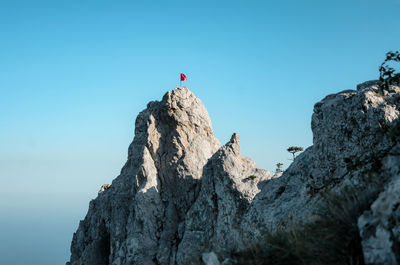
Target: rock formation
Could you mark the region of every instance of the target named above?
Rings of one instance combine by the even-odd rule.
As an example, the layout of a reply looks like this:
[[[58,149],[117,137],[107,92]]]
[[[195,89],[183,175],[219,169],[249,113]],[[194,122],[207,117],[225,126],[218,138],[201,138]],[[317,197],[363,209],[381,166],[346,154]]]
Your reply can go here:
[[[239,137],[235,133],[229,142],[218,150],[209,160],[204,168],[201,186],[201,191],[196,201],[187,214],[185,220],[185,224],[182,230],[182,239],[179,245],[176,262],[179,264],[192,264],[200,257],[202,252],[207,251],[215,251],[221,255],[227,255],[232,251],[241,247],[242,236],[242,232],[240,228],[242,218],[253,199],[260,190],[262,184],[273,177],[267,170],[259,169],[253,161],[240,155]]]
[[[357,90],[348,90],[326,97],[315,105],[312,120],[313,144],[297,157],[289,168],[279,178],[260,168],[250,159],[240,155],[239,135],[235,133],[226,145],[221,146],[214,136],[210,120],[203,104],[186,87],[178,87],[171,92],[166,93],[161,101],[150,102],[145,110],[138,115],[135,126],[135,136],[128,152],[128,159],[119,176],[109,185],[103,185],[97,198],[91,201],[87,215],[80,225],[72,240],[70,265],[83,265],[168,264],[173,265],[217,263],[216,257],[223,261],[231,252],[244,248],[258,237],[261,229],[267,228],[273,230],[292,222],[307,222],[312,219],[312,211],[319,202],[324,189],[338,190],[349,182],[356,186],[364,182],[371,171],[386,187],[368,211],[359,218],[359,225],[366,264],[397,264],[400,260],[400,184],[400,145],[399,141],[400,97],[400,87],[393,87],[379,95],[377,82],[367,82],[358,86]]]
[[[71,250],[71,264],[169,264],[174,262],[176,249],[180,240],[178,228],[183,225],[186,214],[198,196],[203,168],[207,161],[217,150],[220,146],[218,140],[214,138],[211,123],[206,110],[201,101],[197,98],[186,88],[179,87],[164,96],[161,102],[150,102],[145,110],[138,115],[135,126],[135,137],[128,150],[128,160],[118,176],[109,188],[99,194],[97,198],[91,202],[87,216],[80,224],[78,230],[74,235]]]

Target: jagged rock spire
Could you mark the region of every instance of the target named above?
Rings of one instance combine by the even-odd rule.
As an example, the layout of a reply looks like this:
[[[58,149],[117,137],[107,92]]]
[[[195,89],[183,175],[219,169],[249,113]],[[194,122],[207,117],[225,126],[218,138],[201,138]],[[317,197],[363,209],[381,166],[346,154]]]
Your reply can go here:
[[[102,244],[110,245],[109,260],[117,264],[126,264],[131,263],[147,265],[154,264],[168,264],[172,261],[174,252],[170,250],[176,247],[179,223],[183,222],[186,213],[193,204],[199,192],[203,168],[207,161],[220,146],[219,141],[214,137],[211,122],[206,109],[200,100],[186,87],[178,87],[164,95],[161,101],[150,102],[145,109],[138,115],[135,125],[135,136],[128,152],[128,159],[119,176],[113,181],[112,186],[100,194],[98,198],[91,202],[89,212],[74,236],[71,248],[71,264],[101,264],[106,258],[100,251]]]

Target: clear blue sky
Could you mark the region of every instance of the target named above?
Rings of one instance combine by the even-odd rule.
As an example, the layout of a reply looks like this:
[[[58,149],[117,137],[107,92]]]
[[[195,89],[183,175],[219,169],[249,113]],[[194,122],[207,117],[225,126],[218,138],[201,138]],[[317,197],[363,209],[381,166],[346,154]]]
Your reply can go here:
[[[89,199],[95,197],[101,184],[111,182],[118,174],[126,159],[127,148],[133,137],[135,117],[150,100],[159,100],[165,92],[177,86],[180,71],[189,76],[186,84],[203,102],[208,110],[213,123],[215,135],[224,144],[234,131],[240,134],[243,154],[252,158],[261,167],[274,170],[276,162],[283,162],[288,167],[290,155],[285,150],[290,145],[310,146],[313,142],[310,124],[313,105],[327,94],[354,88],[357,83],[377,78],[379,65],[387,51],[400,49],[400,0],[271,1],[36,1],[0,0],[0,180],[3,185],[0,197],[0,234],[6,235],[0,246],[0,255],[10,264],[29,264],[47,265],[62,264],[67,259],[72,233],[86,213]],[[30,254],[20,256],[21,246]]]

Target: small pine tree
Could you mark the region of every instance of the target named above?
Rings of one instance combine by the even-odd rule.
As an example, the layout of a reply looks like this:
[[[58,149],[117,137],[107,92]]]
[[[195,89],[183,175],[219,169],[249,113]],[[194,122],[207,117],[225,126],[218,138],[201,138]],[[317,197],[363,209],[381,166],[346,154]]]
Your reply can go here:
[[[276,164],[277,167],[275,172],[277,173],[275,174],[280,173],[282,172],[281,166],[282,168],[283,164],[284,163],[280,163],[280,162]]]
[[[292,153],[293,157],[293,160],[294,162],[296,155],[294,155],[298,152],[299,152],[303,151],[303,147],[295,146],[291,146],[286,150],[291,153]]]

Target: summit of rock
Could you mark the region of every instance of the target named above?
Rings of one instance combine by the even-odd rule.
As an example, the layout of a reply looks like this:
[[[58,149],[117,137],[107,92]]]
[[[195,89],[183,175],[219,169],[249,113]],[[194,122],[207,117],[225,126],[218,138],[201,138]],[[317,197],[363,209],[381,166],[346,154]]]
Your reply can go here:
[[[219,141],[214,137],[211,122],[206,109],[200,100],[188,89],[184,87],[178,87],[165,94],[161,101],[153,101],[148,104],[146,109],[139,113],[135,123],[135,136],[128,150],[128,159],[120,174],[113,182],[106,192],[101,192],[97,198],[91,202],[87,216],[80,224],[78,230],[74,235],[71,250],[71,259],[70,264],[108,264],[106,260],[111,260],[115,264],[127,264],[133,262],[137,264],[167,264],[174,258],[175,252],[171,250],[177,247],[179,225],[184,222],[185,214],[193,204],[199,193],[203,168],[207,161],[220,147]],[[109,244],[109,253],[100,251],[104,244]]]

